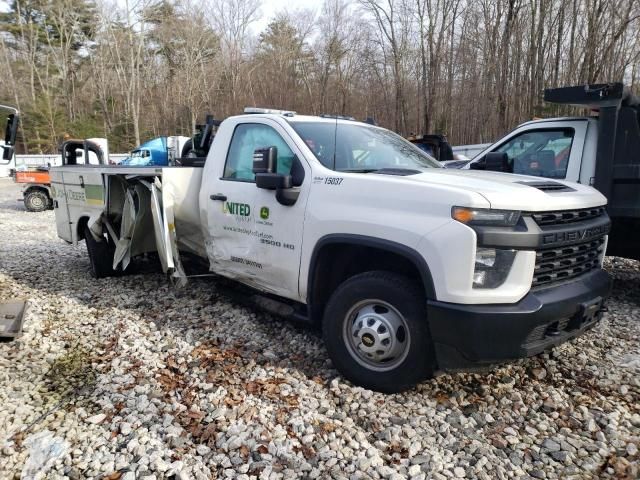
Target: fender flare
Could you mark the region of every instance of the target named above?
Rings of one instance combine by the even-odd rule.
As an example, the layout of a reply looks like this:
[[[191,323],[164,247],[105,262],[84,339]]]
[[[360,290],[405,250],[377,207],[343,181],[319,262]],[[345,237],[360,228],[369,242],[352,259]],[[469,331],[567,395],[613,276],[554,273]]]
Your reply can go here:
[[[421,277],[425,290],[425,295],[428,300],[437,300],[433,279],[430,270],[426,261],[422,255],[412,248],[402,244],[388,240],[368,236],[353,234],[330,234],[320,238],[314,247],[311,257],[310,265],[307,282],[307,304],[311,305],[311,295],[314,290],[314,280],[316,272],[319,252],[327,245],[341,243],[345,243],[357,246],[370,247],[387,251],[402,256],[413,264],[417,269]]]
[[[43,191],[49,196],[50,200],[53,200],[52,190],[50,185],[34,184],[26,184],[24,188],[23,189],[23,196],[30,192],[34,190]]]

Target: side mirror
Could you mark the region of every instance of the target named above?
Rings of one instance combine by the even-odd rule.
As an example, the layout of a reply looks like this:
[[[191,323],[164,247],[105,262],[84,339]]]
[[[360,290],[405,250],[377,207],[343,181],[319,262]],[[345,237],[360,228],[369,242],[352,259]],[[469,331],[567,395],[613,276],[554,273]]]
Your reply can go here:
[[[276,199],[281,205],[290,206],[295,204],[299,196],[300,192],[298,188],[294,188],[294,177],[291,175],[286,175],[281,173],[277,173],[277,147],[271,145],[271,147],[255,149],[253,159],[253,172],[255,176],[256,187],[276,191]],[[301,184],[304,177],[304,170],[302,170],[302,177],[295,186]]]
[[[291,176],[282,174],[274,173],[259,173],[255,175],[256,187],[271,190],[277,190],[288,189],[292,187]]]
[[[255,175],[267,173],[272,174],[277,171],[277,147],[273,146],[261,148],[255,150],[253,156],[253,172]]]
[[[8,162],[12,160],[14,153],[14,148],[9,146],[3,146],[3,152],[2,159]]]
[[[7,116],[7,123],[5,133],[5,144],[9,146],[14,146],[16,140],[19,121],[19,116],[14,113]]]
[[[509,172],[508,156],[506,152],[492,152],[485,155],[484,164],[485,162],[485,170],[489,171],[504,172]]]
[[[2,158],[2,164],[8,164],[12,159],[14,155],[15,151],[14,145],[15,145],[17,134],[19,119],[18,113],[12,113],[7,116],[7,121],[4,141],[5,145],[1,147],[3,148]]]

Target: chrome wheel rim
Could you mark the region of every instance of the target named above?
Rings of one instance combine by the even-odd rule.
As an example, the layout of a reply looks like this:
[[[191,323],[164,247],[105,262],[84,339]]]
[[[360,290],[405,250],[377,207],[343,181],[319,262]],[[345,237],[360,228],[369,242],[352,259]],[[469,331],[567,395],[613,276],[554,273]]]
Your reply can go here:
[[[386,371],[394,369],[405,360],[409,351],[410,341],[410,332],[404,316],[394,307],[388,303],[380,300],[370,299],[359,302],[350,309],[345,318],[343,332],[343,338],[351,356],[361,365],[369,369],[379,371]]]

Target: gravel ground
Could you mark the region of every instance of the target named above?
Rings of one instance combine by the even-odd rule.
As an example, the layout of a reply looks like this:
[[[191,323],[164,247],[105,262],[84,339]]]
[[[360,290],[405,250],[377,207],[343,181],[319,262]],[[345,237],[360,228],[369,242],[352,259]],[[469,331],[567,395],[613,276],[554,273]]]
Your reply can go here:
[[[98,280],[90,279],[84,243],[74,248],[57,238],[53,212],[29,213],[15,200],[20,194],[13,183],[0,179],[0,301],[21,296],[30,299],[21,339],[0,345],[0,478],[19,478],[23,470],[37,471],[37,460],[47,438],[60,448],[58,458],[49,462],[46,478],[162,479],[255,478],[480,478],[638,478],[640,438],[640,263],[608,258],[607,267],[617,280],[608,313],[595,329],[573,342],[541,356],[494,369],[491,373],[443,375],[403,394],[384,395],[352,386],[337,375],[316,332],[234,304],[209,279],[193,281],[185,290],[174,290],[160,273]]]

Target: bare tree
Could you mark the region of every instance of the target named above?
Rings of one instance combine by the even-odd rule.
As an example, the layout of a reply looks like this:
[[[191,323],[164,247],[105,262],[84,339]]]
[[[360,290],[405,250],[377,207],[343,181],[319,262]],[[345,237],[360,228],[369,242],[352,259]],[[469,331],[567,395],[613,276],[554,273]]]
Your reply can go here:
[[[228,87],[225,93],[229,96],[231,108],[237,108],[239,104],[238,99],[241,89],[241,74],[245,61],[250,38],[250,27],[259,17],[260,0],[219,0],[211,5],[209,9],[212,24],[220,34],[222,42],[222,51],[226,61],[226,72],[228,80]]]
[[[215,113],[218,117],[237,113],[246,104],[280,107],[307,113],[339,113],[363,118],[371,116],[380,124],[404,134],[414,131],[447,133],[453,143],[488,142],[530,116],[566,114],[570,109],[544,105],[541,92],[545,87],[586,82],[623,81],[637,89],[640,81],[640,1],[630,0],[324,0],[319,16],[313,11],[261,12],[259,0],[130,0],[46,0],[13,0],[8,12],[0,13],[0,62],[9,76],[0,85],[0,101],[18,104],[23,112],[24,148],[33,151],[55,151],[61,134],[108,136],[112,151],[129,149],[153,135],[188,133],[205,113]]]

